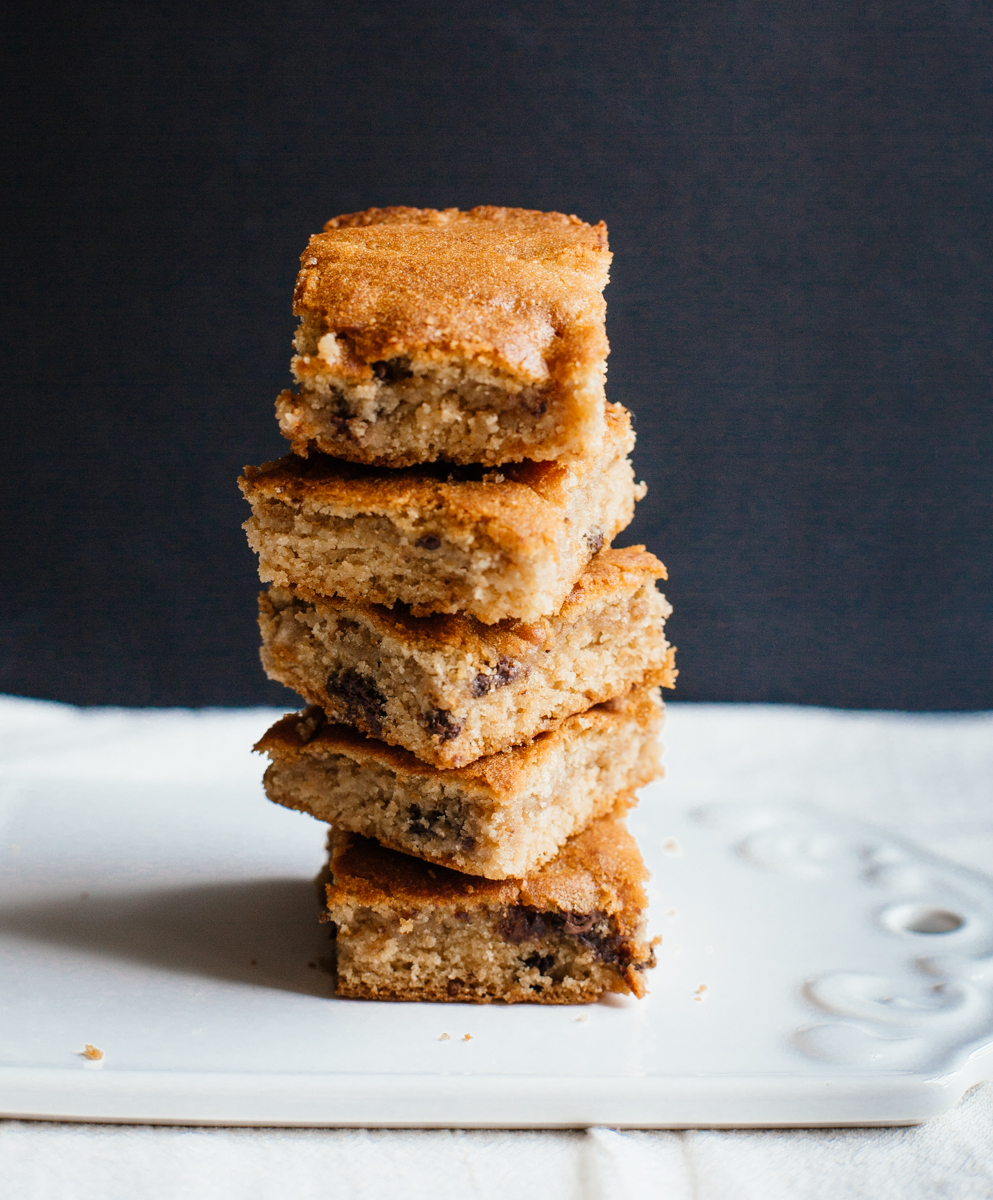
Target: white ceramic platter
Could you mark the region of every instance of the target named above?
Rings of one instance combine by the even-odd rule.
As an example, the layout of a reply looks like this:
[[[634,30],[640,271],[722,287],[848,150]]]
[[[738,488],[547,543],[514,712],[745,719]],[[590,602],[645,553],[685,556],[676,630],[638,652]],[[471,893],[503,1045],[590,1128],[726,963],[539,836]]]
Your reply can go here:
[[[246,750],[274,714],[257,710],[208,714],[93,712],[7,702],[0,802],[0,1113],[6,1116],[197,1124],[548,1127],[597,1125],[659,1127],[913,1123],[944,1111],[993,1067],[993,886],[986,880],[854,819],[799,805],[723,799],[687,804],[664,783],[650,787],[631,823],[653,872],[652,916],[664,942],[647,1001],[609,998],[586,1008],[384,1004],[335,1000],[320,962],[328,953],[327,930],[317,924],[312,880],[322,861],[324,827],[266,802],[260,788],[261,763]],[[99,1066],[79,1056],[87,1042],[105,1051]]]

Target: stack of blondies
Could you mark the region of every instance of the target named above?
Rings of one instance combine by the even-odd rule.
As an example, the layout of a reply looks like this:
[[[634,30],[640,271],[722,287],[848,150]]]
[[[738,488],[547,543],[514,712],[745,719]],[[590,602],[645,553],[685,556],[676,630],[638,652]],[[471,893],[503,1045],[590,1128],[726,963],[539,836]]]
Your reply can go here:
[[[253,510],[245,528],[269,588],[259,599],[266,674],[298,692],[311,706],[276,723],[257,746],[272,759],[264,780],[270,799],[330,824],[326,919],[336,926],[338,996],[392,1000],[586,1002],[608,990],[640,994],[655,954],[645,931],[645,866],[623,819],[639,788],[659,773],[660,686],[672,687],[676,670],[662,629],[670,607],[655,586],[665,567],[642,547],[612,548],[642,494],[628,457],[635,440],[628,411],[605,400],[605,287],[610,259],[605,228],[557,214],[481,206],[470,211],[390,208],[337,217],[309,241],[295,292],[297,389],[279,396],[276,415],[293,453],[245,473],[240,485]]]

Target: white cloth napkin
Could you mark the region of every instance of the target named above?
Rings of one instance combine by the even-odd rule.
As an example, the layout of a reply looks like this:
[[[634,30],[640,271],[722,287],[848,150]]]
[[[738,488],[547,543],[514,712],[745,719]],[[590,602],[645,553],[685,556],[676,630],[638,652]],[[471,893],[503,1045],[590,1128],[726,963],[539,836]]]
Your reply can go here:
[[[976,1087],[954,1111],[923,1126],[899,1129],[643,1132],[596,1129],[574,1132],[403,1130],[192,1129],[163,1127],[71,1125],[10,1121],[0,1123],[0,1176],[3,1194],[22,1200],[305,1200],[602,1200],[839,1200],[864,1196],[873,1200],[987,1200],[993,1193],[993,1084]]]
[[[393,1198],[527,1200],[646,1200],[843,1200],[866,1196],[876,1200],[986,1200],[993,1195],[993,1084],[975,1087],[953,1111],[923,1127],[897,1129],[641,1132],[600,1129],[573,1131],[325,1130],[232,1129],[0,1122],[0,1194],[21,1200],[281,1200]],[[993,714],[912,715],[737,705],[670,705],[667,730],[669,785],[682,798],[811,802],[878,823],[972,868],[993,872]],[[72,709],[5,700],[0,709],[9,753],[44,755],[53,729],[74,730]],[[130,719],[117,711],[107,721]]]

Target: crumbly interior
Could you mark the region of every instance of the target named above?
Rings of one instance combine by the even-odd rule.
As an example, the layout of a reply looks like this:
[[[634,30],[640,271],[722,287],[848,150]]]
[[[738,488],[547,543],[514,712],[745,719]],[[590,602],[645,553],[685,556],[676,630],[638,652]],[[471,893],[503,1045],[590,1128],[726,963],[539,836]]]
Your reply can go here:
[[[619,455],[600,471],[585,472],[562,506],[560,521],[543,544],[522,544],[519,540],[500,542],[489,536],[485,522],[472,527],[447,525],[425,533],[422,514],[375,515],[358,513],[343,515],[308,501],[296,508],[272,498],[253,500],[253,515],[244,525],[250,545],[258,554],[261,580],[306,587],[313,592],[392,607],[399,600],[418,614],[468,612],[487,624],[510,618],[534,620],[557,611],[593,555],[632,520],[635,501],[642,493],[635,486],[628,458]]]
[[[299,392],[283,391],[275,406],[282,434],[293,443],[294,452],[305,455],[311,448],[356,462],[399,467],[443,459],[451,462],[496,464],[530,459],[538,461],[575,458],[589,452],[603,437],[603,368],[589,368],[586,379],[572,380],[566,389],[547,379],[539,384],[480,361],[438,355],[401,355],[373,363],[371,378],[355,378],[355,372],[334,368],[339,357],[335,338],[314,314],[305,314],[296,338],[298,353],[291,364],[301,387]]]
[[[352,725],[391,744],[403,746],[423,760],[441,767],[461,766],[555,727],[562,719],[642,685],[672,684],[671,652],[662,629],[671,607],[650,581],[622,600],[610,595],[584,608],[576,621],[559,623],[552,636],[523,657],[509,660],[442,643],[409,643],[389,636],[364,618],[361,609],[342,611],[338,606],[310,604],[277,587],[260,597],[260,624],[263,638],[262,661],[267,674],[323,708],[332,720]]]
[[[346,753],[310,752],[284,759],[277,756],[265,775],[265,787],[270,799],[347,830],[374,838],[387,847],[470,874],[497,879],[523,876],[551,858],[571,835],[617,807],[617,798],[647,783],[660,772],[660,702],[653,722],[643,723],[644,711],[613,719],[570,718],[555,734],[545,735],[511,789],[501,793],[450,772],[406,771],[399,765],[367,756],[359,761]]]
[[[342,997],[393,1000],[575,1004],[592,1002],[608,991],[645,994],[640,972],[654,965],[654,954],[645,942],[619,936],[614,918],[603,915],[542,914],[523,909],[460,911],[429,909],[402,914],[388,908],[341,904],[329,911],[337,927],[337,994]]]

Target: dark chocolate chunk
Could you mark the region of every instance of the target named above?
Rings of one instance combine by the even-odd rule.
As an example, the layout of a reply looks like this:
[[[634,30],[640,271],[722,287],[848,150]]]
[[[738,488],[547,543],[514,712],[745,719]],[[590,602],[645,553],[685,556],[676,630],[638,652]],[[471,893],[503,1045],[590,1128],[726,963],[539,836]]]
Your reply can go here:
[[[590,949],[596,957],[606,963],[619,963],[626,966],[631,960],[632,944],[613,930],[610,921],[601,910],[587,914],[565,913],[548,911],[542,912],[526,906],[516,906],[507,909],[500,923],[500,932],[504,940],[516,945],[526,941],[539,941],[547,932],[559,933],[572,937]]]
[[[392,384],[412,377],[413,373],[409,368],[409,359],[401,357],[383,360],[371,364],[373,372],[380,380]]]
[[[464,985],[464,981],[458,978],[448,979],[446,990],[448,995],[451,997],[458,995]]]
[[[544,914],[526,906],[514,906],[508,908],[500,923],[500,932],[504,940],[516,945],[528,940],[536,940],[542,937],[546,930],[545,916],[550,917],[554,914]]]
[[[597,921],[598,914],[582,914],[566,913],[562,932],[571,935],[587,934],[592,930]]]
[[[335,707],[337,718],[351,724],[368,727],[369,733],[380,734],[382,727],[382,719],[385,714],[385,697],[371,678],[351,669],[329,674],[326,684],[327,695]]]
[[[531,954],[522,960],[525,966],[530,967],[536,967],[541,975],[547,975],[555,962],[555,956],[551,955],[541,956],[536,952]]]
[[[474,679],[470,687],[470,693],[473,698],[479,698],[487,694],[493,688],[490,675],[479,673]]]
[[[455,719],[449,710],[435,709],[426,714],[424,718],[424,724],[429,733],[443,742],[451,740],[461,733],[464,722]]]
[[[416,541],[416,547],[430,551],[434,551],[440,548],[441,544],[441,539],[437,536],[433,534],[429,534],[423,536]]]
[[[601,530],[594,527],[586,532],[585,539],[592,553],[597,554],[602,548],[604,544],[604,536]]]
[[[458,842],[458,849],[464,853],[470,853],[474,848],[476,843],[476,839],[470,836],[462,836]]]
[[[470,687],[471,695],[475,698],[482,697],[496,688],[506,686],[520,677],[524,670],[521,664],[505,656],[501,656],[494,671],[490,674],[480,673],[474,679]]]
[[[631,944],[619,934],[611,931],[609,923],[596,921],[589,932],[574,934],[576,940],[588,947],[598,959],[606,963],[618,963],[625,966],[631,961]],[[596,914],[598,918],[604,914]]]
[[[543,415],[547,410],[547,398],[540,395],[525,393],[520,398],[521,405],[532,415],[537,417]]]
[[[422,834],[432,833],[432,827],[444,817],[443,810],[433,809],[424,815],[418,805],[411,805],[408,810],[410,819],[408,827],[410,832]]]
[[[325,407],[325,417],[333,426],[336,433],[345,435],[350,433],[348,423],[352,415],[342,392],[338,389],[332,389]]]

